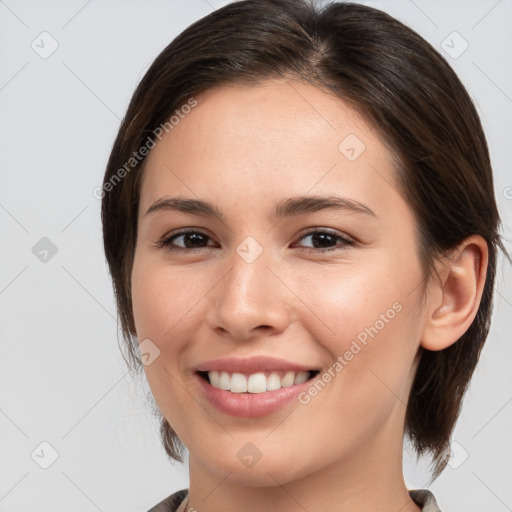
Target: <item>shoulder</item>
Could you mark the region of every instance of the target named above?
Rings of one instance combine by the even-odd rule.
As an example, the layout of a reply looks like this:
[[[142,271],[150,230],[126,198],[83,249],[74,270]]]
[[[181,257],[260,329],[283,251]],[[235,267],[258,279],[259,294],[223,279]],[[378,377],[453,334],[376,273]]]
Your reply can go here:
[[[438,505],[434,495],[432,492],[426,489],[419,489],[415,490],[410,490],[408,491],[411,498],[417,505],[421,507],[422,512],[441,512]]]
[[[183,489],[174,493],[163,500],[151,508],[148,512],[176,512],[179,506],[188,494],[188,489]]]
[[[438,506],[437,502],[433,493],[426,489],[419,489],[417,490],[409,490],[409,494],[415,503],[422,508],[422,512],[441,512]],[[187,495],[189,489],[183,489],[174,493],[163,500],[150,509],[148,512],[175,512]]]

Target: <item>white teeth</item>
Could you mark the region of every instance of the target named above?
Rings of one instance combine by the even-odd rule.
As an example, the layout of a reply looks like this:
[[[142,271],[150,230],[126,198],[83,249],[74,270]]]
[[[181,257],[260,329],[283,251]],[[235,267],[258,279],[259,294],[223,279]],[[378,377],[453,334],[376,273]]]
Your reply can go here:
[[[290,386],[294,384],[295,376],[295,372],[290,371],[288,372],[287,372],[283,379],[281,381],[281,385],[282,387],[286,387]]]
[[[260,372],[247,376],[241,373],[235,373],[231,374],[223,371],[209,371],[208,375],[211,385],[216,388],[224,390],[228,390],[234,393],[262,393],[266,391],[272,391],[280,389],[282,387],[286,387],[305,382],[310,376],[310,372],[303,371],[299,372],[289,371],[281,378],[278,372],[272,372],[267,376],[264,372]]]
[[[247,380],[247,391],[251,393],[258,393],[265,392],[267,384],[265,374],[263,373],[258,373],[254,374],[251,374]]]
[[[273,390],[277,390],[281,388],[281,380],[278,374],[274,372],[274,373],[270,374],[266,381],[266,386],[267,390],[271,391]]]
[[[247,379],[244,374],[238,373],[233,373],[232,377],[231,378],[231,383],[230,388],[232,392],[237,393],[243,393],[247,392]]]
[[[222,372],[220,375],[219,384],[219,388],[223,390],[229,390],[231,386],[231,380],[230,375],[226,372]]]
[[[299,384],[305,382],[307,379],[308,381],[309,373],[309,372],[299,372],[295,377],[294,384]]]
[[[217,388],[221,388],[220,383],[220,375],[218,371],[212,371],[208,373],[209,379],[212,386]]]

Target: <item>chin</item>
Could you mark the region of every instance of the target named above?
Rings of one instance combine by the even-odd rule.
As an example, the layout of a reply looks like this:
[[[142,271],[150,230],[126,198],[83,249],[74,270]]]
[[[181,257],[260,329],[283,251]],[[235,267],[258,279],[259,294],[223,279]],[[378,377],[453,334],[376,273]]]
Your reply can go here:
[[[219,451],[223,453],[209,453],[206,458],[203,451],[202,457],[196,459],[196,462],[211,473],[215,474],[222,480],[228,475],[227,479],[231,484],[249,487],[272,487],[285,484],[301,479],[317,469],[315,466],[319,464],[318,460],[313,460],[310,468],[302,453],[300,456],[300,465],[295,462],[298,452],[290,447],[292,452],[287,454],[285,450],[278,451],[274,449],[267,449],[267,456],[264,449],[260,459],[251,461],[247,455],[251,449],[246,446],[245,451],[238,448],[238,442],[235,450],[224,448]],[[245,441],[241,445],[247,445]],[[228,457],[230,453],[234,454]]]

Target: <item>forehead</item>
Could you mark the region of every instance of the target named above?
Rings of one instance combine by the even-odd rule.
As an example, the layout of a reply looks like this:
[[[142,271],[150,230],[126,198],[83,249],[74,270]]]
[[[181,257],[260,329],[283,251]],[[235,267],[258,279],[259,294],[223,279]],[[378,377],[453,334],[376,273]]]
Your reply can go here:
[[[197,195],[210,194],[217,188],[225,194],[240,194],[241,190],[251,186],[253,192],[271,196],[273,190],[287,188],[291,195],[305,193],[314,186],[314,193],[321,193],[340,183],[356,185],[366,178],[376,181],[379,187],[388,186],[393,182],[394,167],[390,153],[376,132],[360,115],[357,111],[339,98],[308,83],[283,80],[269,80],[250,86],[230,85],[207,90],[196,97],[197,105],[180,116],[179,120],[149,154],[146,160],[141,192],[141,210],[168,191]]]
[[[326,146],[333,143],[336,150],[341,137],[349,130],[369,142],[380,144],[379,138],[353,107],[330,92],[305,82],[282,80],[267,80],[251,85],[226,85],[204,91],[196,97],[197,107],[182,118],[172,131],[173,137],[178,138],[195,136],[186,129],[193,121],[197,144],[211,142],[218,137],[227,138],[232,137],[230,141],[233,148],[237,147],[237,141],[254,143],[272,141],[288,142],[286,146],[298,143],[303,147],[307,147],[307,141],[303,140],[303,135],[308,135],[310,141],[322,140]],[[211,134],[206,141],[202,136],[205,129]]]

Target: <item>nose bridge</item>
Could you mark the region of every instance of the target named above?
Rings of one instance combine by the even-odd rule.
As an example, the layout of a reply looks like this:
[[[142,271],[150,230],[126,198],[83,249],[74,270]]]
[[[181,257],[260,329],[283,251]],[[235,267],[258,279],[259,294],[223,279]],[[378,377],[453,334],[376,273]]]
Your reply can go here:
[[[279,282],[269,269],[275,262],[270,249],[264,249],[262,245],[252,237],[246,237],[234,250],[229,259],[229,270],[220,284],[215,301],[213,324],[229,332],[238,339],[248,339],[252,334],[254,329],[264,326],[268,329],[279,331],[285,328],[288,322],[288,309],[282,286],[278,286]]]
[[[269,273],[268,266],[270,262],[270,249],[264,251],[262,246],[253,239],[246,240],[238,245],[231,260],[231,271],[233,279],[229,284],[229,291],[242,302],[246,301],[248,305],[252,303],[256,304],[260,299],[264,298],[265,291],[269,286]]]

